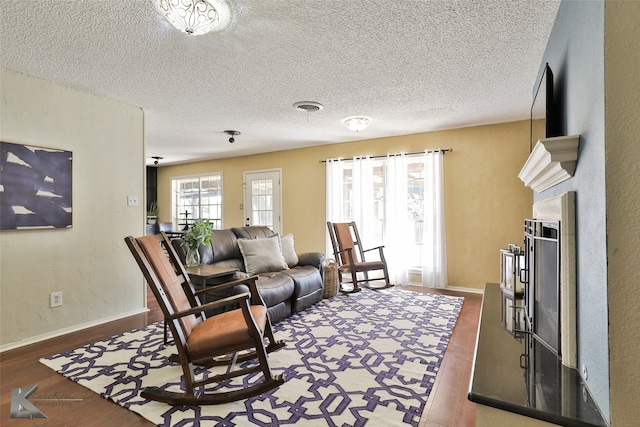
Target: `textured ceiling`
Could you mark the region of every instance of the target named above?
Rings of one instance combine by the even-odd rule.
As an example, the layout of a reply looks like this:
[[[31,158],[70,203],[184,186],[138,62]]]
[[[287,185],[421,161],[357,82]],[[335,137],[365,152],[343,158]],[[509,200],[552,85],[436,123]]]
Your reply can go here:
[[[446,0],[442,1],[334,0],[226,0],[232,12],[232,23],[223,31],[192,38],[173,29],[147,0],[0,0],[0,66],[143,108],[144,112],[146,156],[164,156],[162,164],[235,156],[294,148],[525,119],[529,117],[533,87],[559,4],[556,0]],[[370,127],[358,133],[350,132],[340,120],[353,114],[372,117]],[[325,107],[311,114],[292,108],[297,101],[316,101]],[[234,144],[228,143],[227,128],[241,131]]]

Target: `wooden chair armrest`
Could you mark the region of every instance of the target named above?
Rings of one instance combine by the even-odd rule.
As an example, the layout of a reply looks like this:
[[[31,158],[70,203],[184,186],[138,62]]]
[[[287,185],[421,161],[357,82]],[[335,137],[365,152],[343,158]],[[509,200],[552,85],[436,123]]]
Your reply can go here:
[[[366,252],[375,250],[379,250],[379,251],[383,249],[385,247],[383,246],[377,246],[379,247],[375,247],[368,249],[363,250],[363,252]]]
[[[258,279],[258,275],[256,275],[245,278],[242,278],[229,282],[202,289],[193,293],[197,296],[211,292],[217,291],[238,285],[245,285],[249,288],[249,292],[251,297],[251,301],[256,305],[260,304],[266,306],[266,304],[262,298],[257,288],[256,280]]]
[[[242,284],[245,284],[250,287],[250,282],[255,282],[259,276],[250,276],[250,277],[238,279],[220,284],[216,284],[215,286],[207,287],[194,292],[194,294],[198,296],[202,294],[227,288]]]
[[[239,294],[211,302],[191,308],[190,309],[177,312],[167,318],[172,320],[190,315],[199,314],[204,311],[221,307],[222,306],[238,303],[249,299],[250,294],[246,292]]]
[[[251,295],[251,300],[255,306],[259,304],[264,306],[267,307],[267,306],[263,299],[258,290],[256,281],[258,277],[259,276],[252,276],[251,280],[248,285]]]
[[[238,279],[232,281],[203,288],[193,292],[195,296],[200,296],[200,295],[218,291],[222,289],[233,287],[237,285],[244,285],[248,286],[251,292],[252,284],[255,285],[255,281],[256,281],[258,277],[257,275],[244,278]],[[257,293],[257,287],[256,290]]]
[[[354,265],[355,261],[353,257],[353,252],[354,248],[346,248],[342,250],[341,249],[340,253],[345,252],[347,253],[348,262],[342,264],[343,266],[346,265]],[[336,255],[336,260],[341,259],[343,258],[338,256],[340,255],[339,254]]]

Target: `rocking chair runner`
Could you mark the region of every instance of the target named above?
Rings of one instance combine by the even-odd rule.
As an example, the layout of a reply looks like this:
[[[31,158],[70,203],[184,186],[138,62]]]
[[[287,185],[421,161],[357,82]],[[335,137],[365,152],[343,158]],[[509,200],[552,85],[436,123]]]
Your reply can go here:
[[[384,279],[385,283],[384,288],[391,287],[387,266],[382,246],[367,249],[363,249],[358,231],[355,222],[343,223],[335,223],[327,222],[327,225],[333,248],[335,258],[339,265],[338,270],[338,274],[341,285],[345,283],[352,283],[354,289],[350,292],[356,292],[360,290],[359,286],[375,289],[380,288],[370,287],[368,283],[372,281],[378,281]],[[374,250],[378,251],[379,260],[366,261],[365,254]],[[381,271],[384,277],[370,277],[368,272]],[[351,278],[351,282],[344,282],[343,279],[344,274]],[[360,272],[363,278],[357,276]]]
[[[273,375],[268,365],[267,354],[283,347],[285,343],[275,341],[266,306],[257,290],[255,277],[233,281],[216,287],[218,289],[244,284],[251,288],[249,292],[201,305],[198,295],[207,292],[206,288],[195,293],[185,270],[165,233],[136,238],[129,236],[125,240],[152,290],[170,327],[178,353],[177,358],[183,369],[186,393],[168,391],[155,387],[146,387],[141,394],[142,397],[174,405],[194,405],[227,403],[257,395],[284,384],[282,375]],[[209,393],[196,390],[206,385],[262,370],[264,379],[254,385],[234,391]],[[194,365],[208,367],[228,365],[227,372],[197,381],[194,376]],[[234,304],[241,307],[207,318],[203,311]],[[260,364],[234,370],[236,362],[246,361],[257,358]],[[268,338],[269,344],[265,347],[263,336]]]

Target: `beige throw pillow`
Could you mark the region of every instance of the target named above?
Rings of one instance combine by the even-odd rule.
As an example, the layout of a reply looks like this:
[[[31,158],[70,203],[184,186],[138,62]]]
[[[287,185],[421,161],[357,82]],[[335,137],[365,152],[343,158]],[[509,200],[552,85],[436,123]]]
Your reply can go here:
[[[281,243],[282,253],[287,264],[291,268],[295,267],[299,261],[297,254],[294,247],[294,234],[290,233],[281,237],[280,241]]]
[[[280,246],[279,237],[278,235],[269,238],[251,239],[238,239],[239,248],[243,256],[246,272],[250,275],[254,275],[267,272],[275,272],[288,269],[287,263],[284,258]]]

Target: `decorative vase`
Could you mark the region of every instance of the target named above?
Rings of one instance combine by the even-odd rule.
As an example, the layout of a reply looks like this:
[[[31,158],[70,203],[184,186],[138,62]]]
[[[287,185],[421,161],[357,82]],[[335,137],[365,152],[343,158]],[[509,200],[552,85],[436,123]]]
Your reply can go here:
[[[200,256],[199,252],[197,248],[193,249],[192,248],[188,248],[186,256],[186,266],[189,267],[194,267],[200,264]]]

